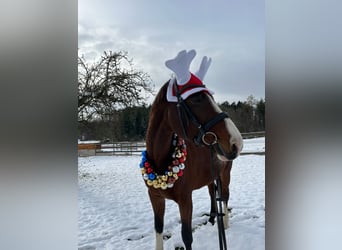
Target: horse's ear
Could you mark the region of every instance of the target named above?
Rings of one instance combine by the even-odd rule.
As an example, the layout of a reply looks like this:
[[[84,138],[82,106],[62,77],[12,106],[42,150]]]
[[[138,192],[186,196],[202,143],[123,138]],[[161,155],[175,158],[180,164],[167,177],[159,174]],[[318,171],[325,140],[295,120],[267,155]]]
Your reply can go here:
[[[178,86],[179,85],[183,85],[187,83],[190,80],[191,76],[190,69],[190,65],[192,61],[196,55],[196,51],[195,50],[191,50],[187,52],[186,50],[183,50],[179,52],[175,58],[167,60],[165,63],[166,67],[173,71],[175,73]]]
[[[205,55],[202,59],[202,61],[200,67],[196,73],[194,74],[202,81],[203,81],[209,67],[210,67],[211,63],[211,58],[209,58],[206,56]]]

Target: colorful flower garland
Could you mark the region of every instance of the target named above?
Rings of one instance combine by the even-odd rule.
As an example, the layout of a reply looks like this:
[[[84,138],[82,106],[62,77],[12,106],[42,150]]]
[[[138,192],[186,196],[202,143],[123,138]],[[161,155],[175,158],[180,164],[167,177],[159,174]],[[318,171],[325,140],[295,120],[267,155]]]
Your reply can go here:
[[[185,141],[174,133],[173,137],[172,144],[175,148],[172,157],[172,163],[168,166],[168,170],[166,171],[164,175],[159,175],[153,171],[153,167],[147,158],[147,152],[146,150],[142,152],[142,160],[140,164],[141,171],[143,179],[145,180],[148,186],[152,186],[157,189],[160,188],[164,190],[168,188],[172,188],[176,180],[183,175],[183,171],[185,167],[185,163],[187,154]]]

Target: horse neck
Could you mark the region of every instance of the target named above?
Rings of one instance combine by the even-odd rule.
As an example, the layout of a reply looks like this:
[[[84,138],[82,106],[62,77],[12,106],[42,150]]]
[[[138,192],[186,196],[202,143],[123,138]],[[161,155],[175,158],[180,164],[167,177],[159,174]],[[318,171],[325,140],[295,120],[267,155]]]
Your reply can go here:
[[[168,120],[170,105],[166,99],[166,93],[167,83],[161,89],[156,97],[154,102],[152,105],[150,113],[149,124],[147,129],[146,140],[146,148],[149,158],[153,163],[155,170],[161,172],[165,170],[170,162],[170,154],[171,144],[173,133]]]

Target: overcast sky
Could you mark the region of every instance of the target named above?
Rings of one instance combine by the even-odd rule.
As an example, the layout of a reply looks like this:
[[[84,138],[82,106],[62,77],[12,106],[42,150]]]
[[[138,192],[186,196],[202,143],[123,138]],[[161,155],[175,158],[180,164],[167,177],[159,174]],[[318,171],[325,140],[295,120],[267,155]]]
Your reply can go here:
[[[264,0],[236,0],[232,1],[222,0],[201,0],[193,1],[175,0],[171,1],[161,0],[97,0],[78,0],[78,18],[79,54],[84,55],[88,60],[92,61],[100,57],[103,51],[127,51],[129,56],[133,61],[134,67],[151,75],[156,91],[169,79],[171,72],[164,65],[165,60],[172,58],[181,50],[195,49],[198,53],[191,66],[191,71],[196,71],[203,56],[208,56],[212,58],[212,63],[205,78],[204,83],[215,92],[214,98],[219,102],[245,101],[248,95],[252,95],[259,99],[265,97],[265,78],[264,71],[265,57]]]

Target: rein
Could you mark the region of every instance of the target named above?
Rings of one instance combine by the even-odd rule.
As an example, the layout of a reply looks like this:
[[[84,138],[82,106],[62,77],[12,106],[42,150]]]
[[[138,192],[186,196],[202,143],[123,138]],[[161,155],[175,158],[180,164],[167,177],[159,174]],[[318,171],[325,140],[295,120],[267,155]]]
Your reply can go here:
[[[227,243],[224,228],[223,216],[225,215],[222,210],[222,203],[223,201],[221,191],[222,193],[222,186],[220,177],[219,172],[219,166],[215,166],[214,161],[214,149],[217,152],[223,152],[217,140],[217,135],[213,132],[209,131],[213,126],[224,119],[229,117],[227,113],[223,112],[220,113],[210,120],[203,125],[199,122],[195,115],[192,113],[190,109],[181,96],[181,92],[177,86],[174,82],[174,87],[176,94],[178,102],[177,103],[177,109],[183,134],[185,139],[189,139],[187,135],[183,120],[181,114],[181,109],[183,109],[190,120],[199,130],[198,135],[194,137],[193,141],[197,146],[204,145],[209,147],[210,153],[210,158],[211,172],[214,180],[212,184],[214,188],[215,194],[215,214],[217,218],[218,231],[219,239],[220,250],[227,250]],[[218,172],[216,180],[214,177],[215,176],[214,171]],[[198,85],[191,85],[191,83],[189,87],[198,87]],[[180,89],[183,91],[185,89]],[[204,85],[200,86],[203,87]]]
[[[221,180],[219,174],[219,168],[220,167],[216,166],[217,176],[216,180],[215,178],[212,184],[214,189],[215,200],[215,207],[214,205],[215,210],[215,214],[217,218],[218,233],[219,239],[220,250],[227,250],[227,243],[224,226],[223,218],[225,214],[223,213],[222,204],[223,200],[222,197],[222,187]],[[209,144],[210,151],[210,162],[211,166],[212,176],[214,176],[214,164],[215,166],[213,159],[214,147],[217,143],[213,144]]]

